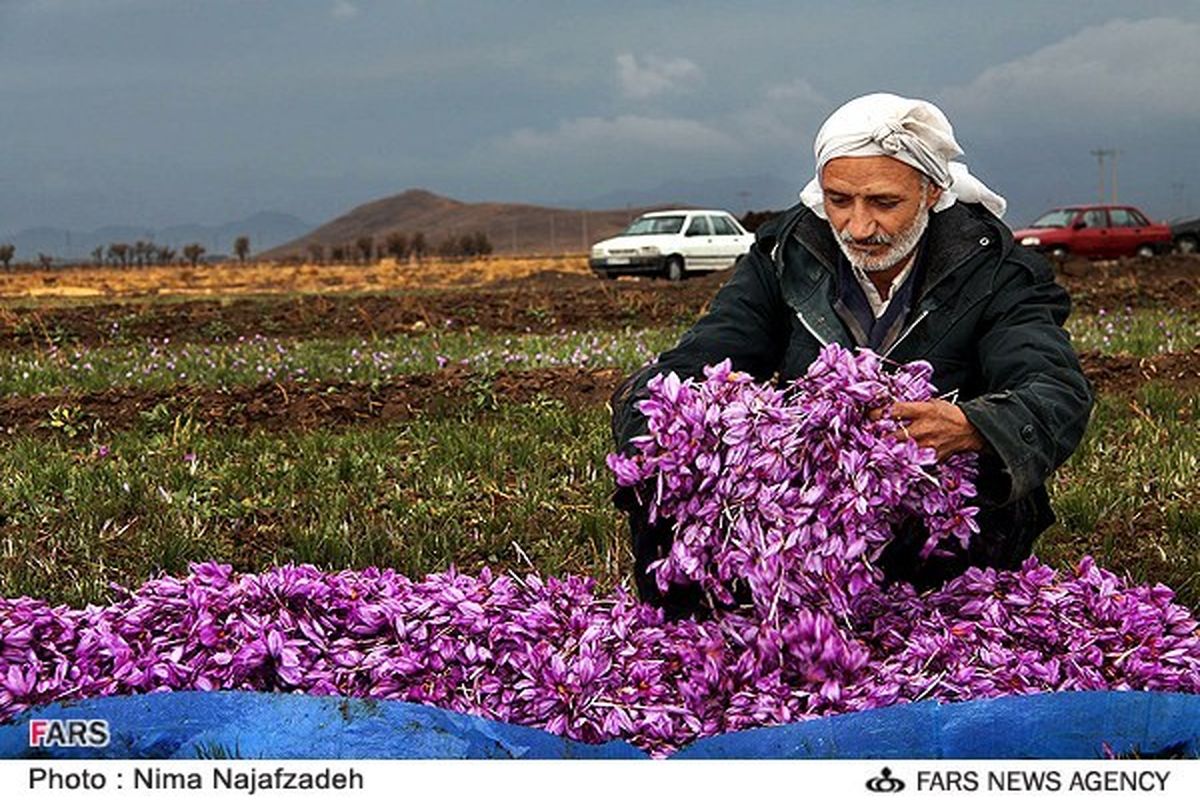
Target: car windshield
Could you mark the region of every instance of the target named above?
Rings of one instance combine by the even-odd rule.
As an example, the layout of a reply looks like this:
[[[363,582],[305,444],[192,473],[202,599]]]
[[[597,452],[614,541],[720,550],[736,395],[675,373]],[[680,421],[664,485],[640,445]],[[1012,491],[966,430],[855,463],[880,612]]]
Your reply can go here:
[[[1032,228],[1065,228],[1070,223],[1077,213],[1077,209],[1058,209],[1045,214],[1033,222],[1030,226]]]
[[[636,220],[621,234],[629,236],[636,235],[669,234],[679,233],[682,228],[685,218],[684,216],[656,216],[652,217],[646,216]]]

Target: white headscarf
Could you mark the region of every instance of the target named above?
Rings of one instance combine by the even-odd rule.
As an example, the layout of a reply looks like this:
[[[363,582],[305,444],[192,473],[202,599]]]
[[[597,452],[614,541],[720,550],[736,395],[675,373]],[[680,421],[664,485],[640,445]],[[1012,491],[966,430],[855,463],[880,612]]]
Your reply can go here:
[[[888,156],[906,163],[925,174],[943,191],[932,211],[942,211],[960,200],[967,203],[981,203],[997,217],[1002,217],[1006,209],[1007,201],[969,173],[965,164],[951,161],[964,153],[954,138],[952,126],[941,110],[930,102],[884,93],[876,93],[853,99],[835,111],[820,128],[814,143],[816,162],[815,178],[800,193],[801,201],[822,218],[826,218],[820,180],[823,167],[831,160],[839,157]]]

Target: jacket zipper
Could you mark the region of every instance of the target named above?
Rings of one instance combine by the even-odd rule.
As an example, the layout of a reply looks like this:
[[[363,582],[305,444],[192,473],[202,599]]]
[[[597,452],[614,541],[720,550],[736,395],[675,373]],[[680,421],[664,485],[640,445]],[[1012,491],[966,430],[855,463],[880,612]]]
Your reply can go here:
[[[775,263],[777,272],[781,272],[783,268],[783,249],[782,244],[786,237],[791,235],[799,220],[799,215],[783,230],[771,252],[771,258]],[[942,274],[936,283],[922,288],[921,297],[913,299],[918,303],[923,300],[960,265],[974,256],[973,252],[966,255],[951,269]],[[888,350],[882,355],[887,358],[930,312],[927,308],[901,334]],[[797,316],[806,329],[819,341],[822,347],[827,346],[828,342],[816,332],[806,320],[801,312],[797,311]],[[833,268],[819,256],[815,256],[828,270]]]
[[[887,358],[923,319],[931,312],[927,309],[920,314],[917,319],[912,322],[901,334],[893,344],[888,349],[883,355],[884,358]]]
[[[958,262],[952,269],[948,270],[933,284],[923,288],[920,297],[914,299],[919,303],[931,294],[933,290],[944,281],[962,264],[974,257],[975,253],[970,253]],[[883,355],[884,358],[888,357],[911,332],[931,311],[926,308],[902,333]]]
[[[826,347],[828,344],[827,340],[825,339],[810,325],[801,312],[797,311],[796,314],[799,320],[809,333],[816,338],[822,347]]]

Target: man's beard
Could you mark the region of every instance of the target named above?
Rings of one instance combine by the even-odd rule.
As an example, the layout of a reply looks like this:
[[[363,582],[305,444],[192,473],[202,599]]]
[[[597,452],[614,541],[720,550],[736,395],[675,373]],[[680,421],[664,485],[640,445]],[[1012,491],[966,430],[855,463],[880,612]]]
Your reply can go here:
[[[836,238],[841,249],[851,264],[865,272],[877,272],[887,270],[904,261],[913,251],[926,230],[930,216],[929,208],[922,202],[919,212],[911,223],[903,230],[891,237],[881,234],[877,234],[862,240],[855,240],[846,229],[836,233]],[[888,249],[876,254],[852,250],[849,243],[889,245]]]

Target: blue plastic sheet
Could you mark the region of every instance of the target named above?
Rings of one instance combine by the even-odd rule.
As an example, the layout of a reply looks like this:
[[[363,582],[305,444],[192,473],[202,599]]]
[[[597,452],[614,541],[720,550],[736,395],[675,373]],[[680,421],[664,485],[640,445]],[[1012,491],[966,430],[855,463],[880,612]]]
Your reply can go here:
[[[1020,759],[1024,758],[1089,759],[1110,755],[1173,756],[1200,757],[1200,696],[1167,693],[1106,691],[1053,693],[946,704],[930,701],[854,713],[789,725],[726,734],[698,742],[674,754],[676,758],[708,759],[717,758],[937,758],[966,759],[989,758]]]
[[[34,709],[0,727],[0,758],[364,758],[479,759],[646,758],[644,753],[620,740],[597,746],[583,745],[542,731],[397,701],[240,692],[177,692],[135,696],[101,698]],[[837,716],[795,724],[726,734],[702,740],[678,752],[674,758],[1098,758],[1110,754],[1200,757],[1200,696],[1141,692],[1079,692],[1003,698],[942,705],[932,701]],[[111,738],[108,748],[29,747],[30,719],[107,719]]]
[[[55,704],[27,712],[0,728],[0,758],[41,757],[64,758],[279,758],[490,759],[647,758],[643,752],[622,741],[587,746],[534,728],[497,722],[422,705],[394,701],[247,692],[173,692],[144,695],[99,698],[66,704]],[[41,719],[107,719],[110,741],[107,748],[68,747],[30,748],[28,720]]]

